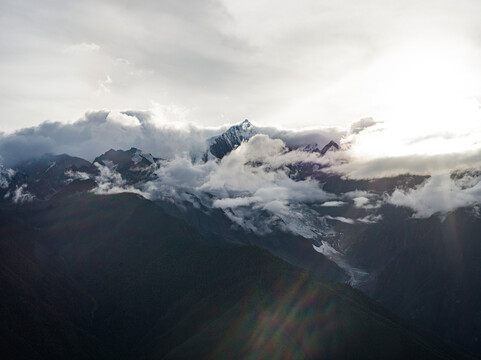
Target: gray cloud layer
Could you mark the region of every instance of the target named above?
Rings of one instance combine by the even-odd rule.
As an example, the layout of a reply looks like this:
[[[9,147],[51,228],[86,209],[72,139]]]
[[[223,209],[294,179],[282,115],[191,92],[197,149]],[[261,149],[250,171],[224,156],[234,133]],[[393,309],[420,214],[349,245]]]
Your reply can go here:
[[[78,2],[66,1],[2,0],[0,4],[0,94],[0,106],[3,116],[1,130],[6,131],[37,124],[43,120],[63,121],[79,117],[86,109],[113,108],[151,108],[151,101],[162,104],[174,104],[188,111],[191,120],[203,125],[217,125],[246,117],[262,123],[280,123],[286,127],[296,123],[302,126],[346,125],[357,118],[373,115],[376,100],[370,91],[378,79],[366,70],[398,45],[425,38],[457,45],[463,40],[476,49],[479,45],[479,18],[481,4],[477,0],[445,1],[405,1],[401,3],[377,0],[362,1],[306,0],[300,4],[293,0],[252,2],[240,2],[231,0],[137,1],[89,0]],[[474,50],[470,55],[477,58]]]
[[[361,159],[357,159],[338,165],[334,165],[330,170],[344,174],[353,179],[366,179],[395,176],[409,173],[421,175],[444,174],[448,174],[452,171],[460,169],[475,168],[481,166],[481,150],[476,149],[466,152],[441,154],[433,155],[410,155],[394,157],[383,157],[382,154],[379,158],[365,160]]]
[[[56,122],[46,122],[34,127],[22,129],[10,134],[0,134],[0,154],[6,166],[10,166],[15,163],[33,156],[40,156],[45,153],[66,153],[70,155],[83,157],[90,160],[110,149],[128,149],[133,146],[152,153],[156,157],[169,159],[183,155],[200,157],[205,150],[207,138],[222,133],[227,127],[210,128],[200,127],[191,124],[166,121],[161,115],[148,111],[126,111],[122,112],[98,111],[88,113],[78,121],[67,124]],[[271,127],[264,127],[259,130],[276,138],[281,138],[290,146],[316,142],[322,146],[332,139],[339,141],[342,133],[335,129],[294,131],[282,130]]]

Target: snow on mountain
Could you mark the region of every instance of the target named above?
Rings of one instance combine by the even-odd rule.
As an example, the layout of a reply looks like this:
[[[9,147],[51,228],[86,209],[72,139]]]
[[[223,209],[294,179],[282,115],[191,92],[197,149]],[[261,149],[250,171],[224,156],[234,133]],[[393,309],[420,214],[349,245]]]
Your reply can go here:
[[[262,134],[261,130],[253,125],[250,121],[246,119],[242,123],[233,126],[220,135],[207,139],[207,145],[208,149],[203,157],[205,162],[206,161],[211,158],[215,158],[220,159],[242,144],[242,142],[247,141],[255,135]],[[318,153],[322,156],[326,154],[329,151],[335,151],[340,149],[340,147],[335,141],[331,141],[321,148],[317,143],[307,144],[294,149],[310,153]]]
[[[350,278],[348,282],[351,286],[356,287],[363,283],[367,280],[369,274],[361,269],[351,266],[348,262],[343,256],[343,254],[338,251],[331,246],[327,241],[322,240],[321,245],[317,246],[313,244],[314,250],[324,255],[332,261],[334,262],[349,275]]]
[[[145,160],[153,164],[155,161],[152,155],[153,154],[143,152],[139,149],[134,149],[136,150],[133,156],[132,157],[132,161],[136,164],[137,164],[143,160]]]
[[[241,124],[230,127],[227,131],[220,135],[212,138],[208,139],[209,152],[217,158],[221,158],[233,150],[238,146],[242,144],[243,141],[248,141],[250,138],[259,133],[258,129],[248,120],[246,118]]]
[[[326,172],[321,171],[328,165],[323,165],[316,163],[308,161],[300,161],[300,162],[290,167],[290,177],[297,180],[303,180],[308,178],[312,178],[317,180],[321,183],[325,183],[330,175]],[[331,151],[336,151],[340,149],[339,145],[335,142],[331,140],[328,144],[321,148],[317,143],[312,144],[308,144],[300,147],[295,148],[294,150],[311,154],[319,154],[316,156],[322,157],[327,153]]]
[[[209,216],[214,202],[220,198],[231,201],[239,196],[239,192],[228,193],[224,194],[224,190],[212,191],[199,190],[209,174],[225,171],[220,162],[207,163],[190,161],[177,166],[175,161],[158,162],[154,156],[137,148],[133,147],[127,150],[117,150],[111,149],[96,158],[92,163],[79,159],[66,156],[46,156],[24,164],[21,170],[22,176],[8,189],[11,200],[18,203],[31,200],[35,197],[40,200],[48,198],[75,181],[80,182],[90,180],[96,183],[95,193],[108,194],[120,192],[131,192],[154,199],[174,197],[174,199],[197,198],[205,210],[205,216]],[[303,200],[286,202],[282,211],[270,205],[269,193],[241,187],[239,191],[247,198],[250,193],[254,202],[244,207],[227,206],[223,211],[228,218],[246,231],[251,230],[255,233],[278,231],[294,234],[316,244],[327,241],[334,247],[337,234],[333,232],[330,224],[310,205]],[[318,173],[319,165],[307,161],[312,156],[299,156],[292,149],[282,147],[287,151],[291,151],[297,161],[284,169],[274,169],[256,164],[247,165],[250,176],[247,180],[264,184],[271,181],[279,193],[286,193],[287,199],[291,198],[289,194],[297,188],[298,181],[308,181],[302,184],[314,192],[320,189],[317,183],[307,179]],[[221,135],[209,139],[208,143],[210,156],[219,159],[256,135],[262,132],[246,119],[241,123],[231,127]],[[317,153],[316,157],[338,148],[337,143],[332,142],[321,148],[316,144],[307,144],[300,150],[311,153]],[[190,184],[187,179],[192,176],[200,178],[200,183]],[[221,183],[227,181],[223,174],[219,179]],[[270,151],[270,145],[262,151]],[[270,139],[270,143],[280,141]],[[341,261],[338,255],[335,261]],[[161,168],[170,169],[163,172]],[[169,178],[171,172],[174,179]],[[295,173],[300,176],[290,176]]]
[[[317,152],[320,153],[320,150],[317,143],[313,144],[308,144],[300,147],[298,150],[311,153]]]
[[[152,154],[144,152],[137,148],[133,147],[128,150],[117,150],[111,149],[95,159],[92,163],[100,163],[98,164],[109,166],[109,164],[115,167],[117,171],[122,172],[135,170],[141,168],[147,168],[154,164],[158,159],[153,157]]]
[[[54,161],[54,163],[53,161],[45,171],[45,173],[47,172],[55,166],[56,166],[56,161]]]
[[[19,203],[32,200],[34,197],[38,199],[48,199],[65,186],[71,180],[68,174],[78,172],[89,172],[91,165],[87,160],[63,154],[57,155],[46,154],[17,164],[14,169],[0,169],[0,195],[7,199],[12,199],[14,202]]]
[[[331,140],[328,144],[327,144],[321,149],[317,143],[313,144],[309,144],[299,147],[298,150],[310,153],[314,153],[314,152],[318,153],[322,156],[323,156],[329,151],[335,151],[340,149],[340,146],[335,142]]]

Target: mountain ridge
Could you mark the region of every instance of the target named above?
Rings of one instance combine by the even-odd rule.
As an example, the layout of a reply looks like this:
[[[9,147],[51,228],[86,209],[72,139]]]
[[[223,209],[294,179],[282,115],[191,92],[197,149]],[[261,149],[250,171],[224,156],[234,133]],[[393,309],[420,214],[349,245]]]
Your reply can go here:
[[[480,342],[475,337],[481,327],[481,295],[468,287],[481,281],[481,272],[476,262],[481,250],[476,238],[481,231],[479,209],[475,206],[414,220],[414,210],[385,201],[396,192],[410,193],[430,182],[431,177],[407,174],[394,177],[366,180],[347,179],[332,173],[318,159],[329,152],[339,150],[337,143],[331,141],[322,147],[311,143],[299,148],[282,148],[279,159],[288,156],[295,159],[291,163],[271,166],[258,162],[236,164],[244,170],[262,180],[258,185],[273,178],[282,180],[272,183],[277,190],[273,193],[262,191],[249,193],[249,188],[243,192],[228,189],[214,190],[207,187],[204,180],[211,180],[213,171],[222,170],[235,155],[223,160],[211,158],[208,163],[189,161],[185,159],[162,160],[133,147],[127,150],[110,150],[96,158],[93,162],[67,155],[47,155],[21,163],[16,169],[1,169],[7,181],[0,187],[0,205],[15,208],[41,206],[43,202],[51,204],[64,197],[89,198],[94,193],[112,196],[119,192],[132,192],[138,197],[143,197],[176,218],[192,226],[210,244],[218,246],[252,245],[266,250],[284,261],[335,281],[352,283],[399,315],[445,338],[481,354]],[[465,190],[475,185],[480,171],[473,170],[452,173],[449,178]],[[463,250],[464,268],[455,261],[455,252],[450,243]],[[236,129],[255,136],[251,122],[243,122]],[[229,144],[231,150],[246,141],[237,134]],[[434,298],[417,289],[423,286],[440,295]],[[291,190],[295,196],[306,194],[301,200],[281,197]],[[228,172],[221,172],[221,180],[237,169],[227,168]],[[353,270],[363,274],[362,279],[353,279]],[[258,224],[271,226],[256,233]],[[419,264],[433,264],[428,272]],[[259,202],[266,193],[268,202]],[[409,280],[401,275],[410,273]],[[318,199],[310,196],[317,192]]]

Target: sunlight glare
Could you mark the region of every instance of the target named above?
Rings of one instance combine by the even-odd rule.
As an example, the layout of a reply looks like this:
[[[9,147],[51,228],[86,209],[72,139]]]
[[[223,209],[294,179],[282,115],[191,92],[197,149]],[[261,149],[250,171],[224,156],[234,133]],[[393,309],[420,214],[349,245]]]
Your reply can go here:
[[[448,47],[434,44],[420,44],[403,47],[391,53],[374,65],[369,75],[373,79],[377,79],[369,90],[370,96],[376,99],[379,111],[375,119],[384,123],[356,137],[355,156],[375,157],[379,155],[398,156],[413,154],[428,155],[469,150],[479,146],[481,129],[480,105],[477,96],[481,94],[479,73],[469,59],[469,51],[454,44]]]

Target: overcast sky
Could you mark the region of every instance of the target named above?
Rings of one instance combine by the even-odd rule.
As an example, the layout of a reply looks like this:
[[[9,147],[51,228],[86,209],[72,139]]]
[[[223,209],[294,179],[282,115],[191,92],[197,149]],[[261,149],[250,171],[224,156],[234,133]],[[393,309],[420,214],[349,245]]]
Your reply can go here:
[[[479,96],[472,84],[478,82],[481,41],[481,0],[436,1],[336,0],[268,0],[246,1],[222,0],[153,0],[149,1],[111,0],[80,1],[50,0],[0,0],[0,131],[8,132],[47,120],[67,122],[80,118],[88,110],[111,109],[143,110],[167,106],[170,116],[202,126],[216,126],[248,119],[262,125],[278,125],[291,128],[333,126],[343,126],[368,116],[379,118],[389,113],[386,108],[412,86],[400,83],[396,74],[406,74],[416,78],[433,68],[448,74],[450,69],[457,68],[460,75],[443,84],[451,88],[465,88],[468,96]],[[422,67],[415,73],[412,62],[419,57]],[[444,80],[434,73],[424,80],[438,79],[441,88]]]

